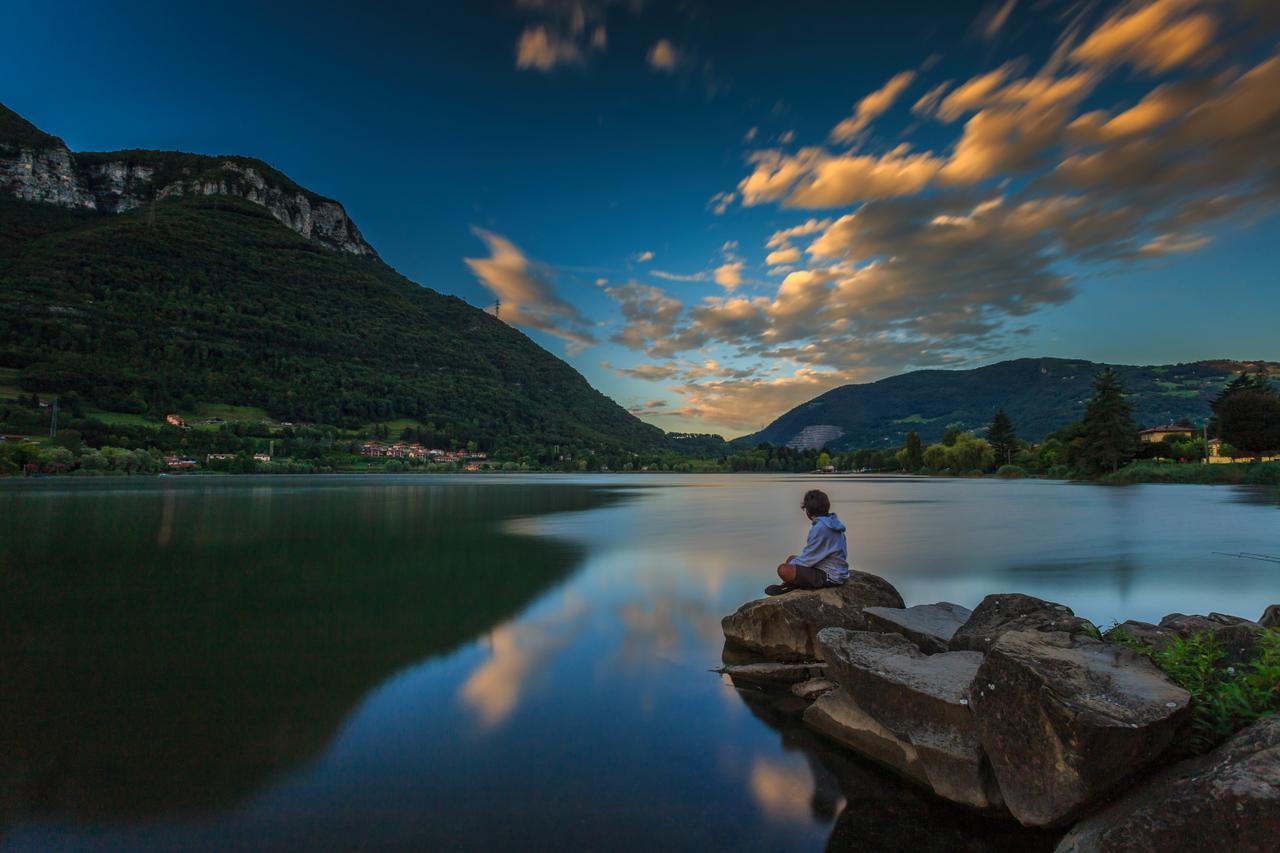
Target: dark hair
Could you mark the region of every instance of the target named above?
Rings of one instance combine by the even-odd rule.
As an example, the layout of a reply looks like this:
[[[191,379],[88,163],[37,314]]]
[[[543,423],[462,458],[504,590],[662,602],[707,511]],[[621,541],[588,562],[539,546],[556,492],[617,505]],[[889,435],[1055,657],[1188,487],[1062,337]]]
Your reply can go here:
[[[807,492],[804,496],[802,507],[810,518],[828,515],[830,511],[830,501],[827,495],[823,491],[814,489]]]

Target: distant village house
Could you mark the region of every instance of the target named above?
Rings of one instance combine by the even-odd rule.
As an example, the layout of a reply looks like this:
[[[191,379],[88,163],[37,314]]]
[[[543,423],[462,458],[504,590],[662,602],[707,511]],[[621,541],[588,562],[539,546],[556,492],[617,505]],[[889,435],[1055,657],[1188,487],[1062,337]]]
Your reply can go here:
[[[399,442],[388,445],[374,440],[361,444],[361,455],[372,458],[384,458],[441,461],[486,460],[488,455],[482,452],[450,451],[426,447],[418,443]]]
[[[1142,430],[1139,434],[1142,443],[1158,443],[1171,437],[1180,438],[1193,438],[1196,431],[1194,427],[1185,426],[1174,424],[1169,424]]]

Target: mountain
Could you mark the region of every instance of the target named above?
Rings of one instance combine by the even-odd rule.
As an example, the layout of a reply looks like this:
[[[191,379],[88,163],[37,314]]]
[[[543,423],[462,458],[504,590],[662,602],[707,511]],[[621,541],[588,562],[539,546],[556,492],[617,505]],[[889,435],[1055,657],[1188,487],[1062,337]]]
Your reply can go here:
[[[1051,358],[1024,358],[969,370],[920,370],[864,384],[852,384],[833,389],[787,412],[758,433],[735,440],[746,445],[764,442],[802,447],[827,447],[833,450],[901,445],[908,431],[916,430],[926,442],[940,440],[946,427],[953,424],[967,430],[980,430],[988,424],[997,408],[1005,408],[1022,439],[1039,440],[1081,416],[1095,376],[1107,365],[1088,361]],[[1266,369],[1273,376],[1280,375],[1280,363],[1217,360],[1161,366],[1110,365],[1118,372],[1130,396],[1136,420],[1145,425],[1165,424],[1186,417],[1199,424],[1209,415],[1209,403],[1225,383],[1240,370]]]
[[[661,430],[642,422],[590,386],[580,374],[509,325],[453,296],[444,295],[402,277],[379,258],[339,203],[310,192],[260,160],[140,150],[79,154],[0,104],[0,367],[23,392],[74,394],[89,407],[113,412],[166,412],[212,403],[258,407],[274,418],[349,426],[400,419],[435,425],[439,435],[490,447],[546,445],[632,449],[670,446]]]

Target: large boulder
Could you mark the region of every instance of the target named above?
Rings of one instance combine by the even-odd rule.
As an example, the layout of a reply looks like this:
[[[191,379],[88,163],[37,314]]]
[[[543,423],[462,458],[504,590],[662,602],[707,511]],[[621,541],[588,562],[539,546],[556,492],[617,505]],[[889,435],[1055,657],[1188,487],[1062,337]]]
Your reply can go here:
[[[983,660],[980,652],[947,652],[926,656],[909,639],[897,634],[883,634],[828,628],[819,632],[818,641],[832,677],[857,707],[902,742],[910,745],[920,768],[931,788],[944,798],[980,809],[998,807],[999,799],[983,754],[969,702],[970,686]]]
[[[1258,653],[1258,639],[1264,629],[1262,625],[1243,618],[1219,613],[1211,613],[1207,616],[1174,613],[1166,616],[1160,621],[1160,627],[1186,639],[1205,634],[1211,636],[1226,654],[1220,661],[1221,665],[1235,665],[1252,659]]]
[[[1132,639],[1158,650],[1163,649],[1179,636],[1172,630],[1145,622],[1134,620],[1127,620],[1107,632],[1105,639],[1113,641],[1115,632],[1120,632]]]
[[[1075,826],[1058,847],[1059,853],[1139,853],[1162,851],[1276,851],[1280,846],[1280,717],[1274,716],[1262,719],[1237,734],[1213,752],[1169,767],[1113,804]]]
[[[805,724],[839,744],[920,784],[929,787],[929,780],[915,749],[909,741],[898,736],[861,709],[843,687],[818,697],[803,713],[803,720]]]
[[[903,600],[895,588],[884,579],[869,573],[851,571],[848,581],[843,585],[815,591],[800,590],[749,602],[721,621],[727,642],[777,660],[796,661],[820,659],[815,637],[822,628],[831,626],[860,630],[867,627],[863,609],[870,606],[903,607]]]
[[[1027,826],[1053,826],[1065,824],[1117,784],[1150,763],[1165,749],[1188,713],[1189,693],[1172,683],[1148,658],[1125,648],[1077,634],[1018,631],[1004,633],[990,649],[976,675],[969,697],[979,736],[990,761],[1005,803],[1018,821]]]
[[[884,633],[896,633],[906,637],[924,652],[930,654],[948,651],[950,640],[957,630],[968,621],[972,614],[970,610],[960,605],[947,602],[919,605],[908,608],[864,607],[868,630]]]
[[[949,646],[952,651],[968,650],[986,652],[1005,633],[1011,631],[1029,631],[1087,633],[1097,636],[1097,628],[1087,620],[1077,616],[1066,606],[1019,593],[987,595],[965,623],[952,636]]]

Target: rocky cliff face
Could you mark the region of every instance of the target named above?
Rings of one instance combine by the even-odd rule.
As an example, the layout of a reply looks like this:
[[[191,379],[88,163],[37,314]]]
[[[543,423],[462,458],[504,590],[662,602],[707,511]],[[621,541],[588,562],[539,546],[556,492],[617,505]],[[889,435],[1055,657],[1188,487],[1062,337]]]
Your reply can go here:
[[[234,195],[265,207],[278,220],[296,232],[334,250],[363,256],[376,254],[339,203],[305,191],[264,164],[245,158],[229,158],[142,151],[76,155],[59,139],[42,133],[0,104],[0,191],[22,200],[113,213],[123,212],[166,198],[203,195]]]
[[[97,205],[95,199],[83,186],[75,169],[70,152],[64,147],[43,149],[6,147],[0,146],[0,188],[25,201],[55,204],[66,207],[94,209]]]

